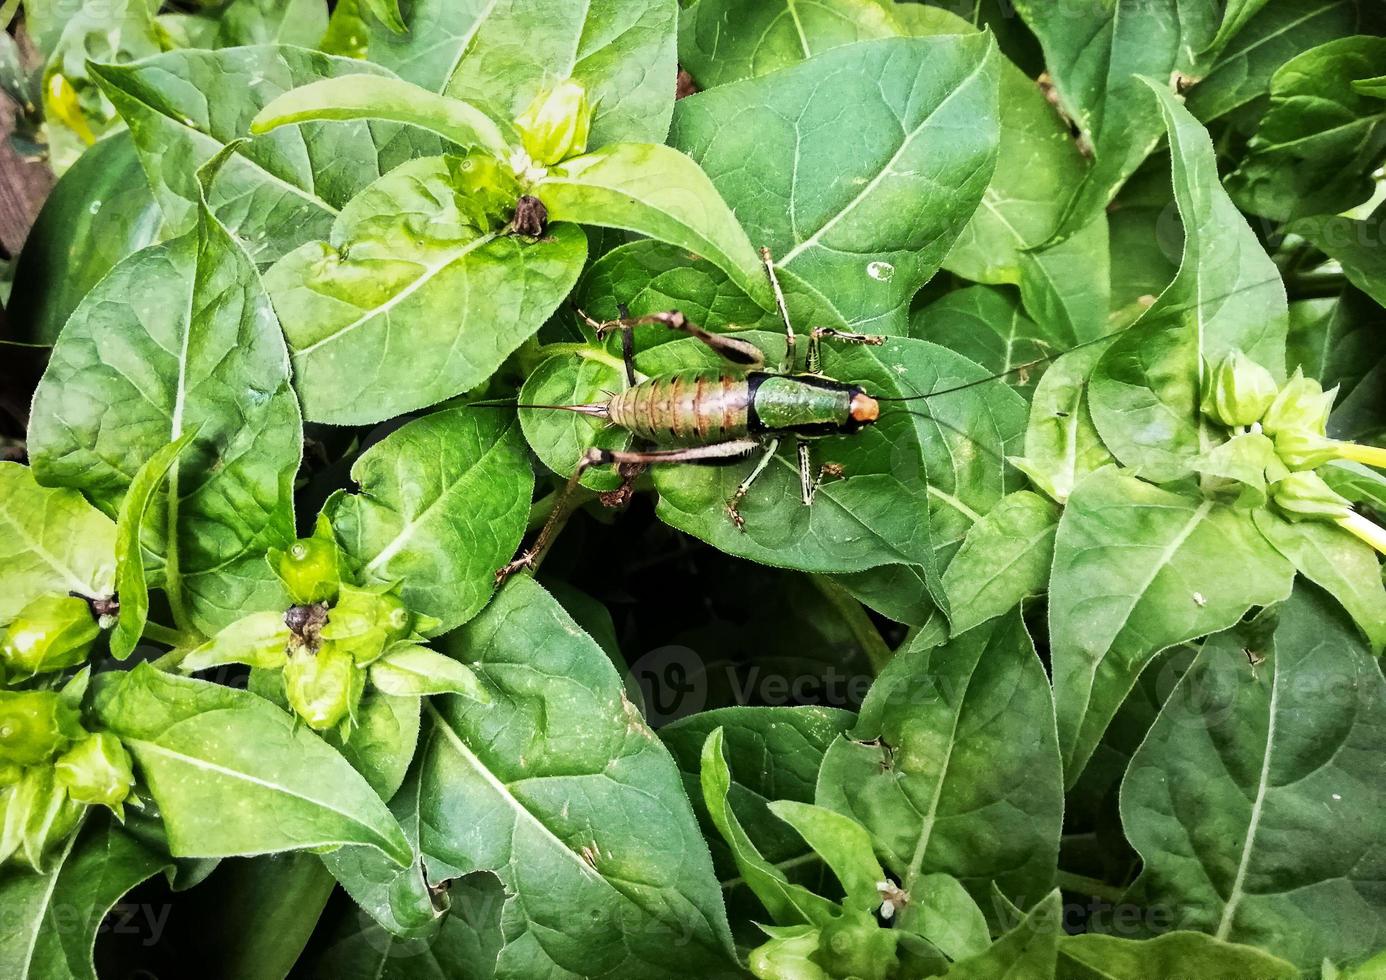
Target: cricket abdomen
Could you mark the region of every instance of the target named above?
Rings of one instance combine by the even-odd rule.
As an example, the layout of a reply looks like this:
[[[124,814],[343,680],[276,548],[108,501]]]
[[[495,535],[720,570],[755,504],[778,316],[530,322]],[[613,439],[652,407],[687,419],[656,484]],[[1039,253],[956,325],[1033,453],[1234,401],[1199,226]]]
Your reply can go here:
[[[675,445],[703,445],[744,437],[750,433],[751,388],[747,378],[695,372],[687,372],[649,379],[613,396],[608,405],[608,419],[639,437],[658,444]]]

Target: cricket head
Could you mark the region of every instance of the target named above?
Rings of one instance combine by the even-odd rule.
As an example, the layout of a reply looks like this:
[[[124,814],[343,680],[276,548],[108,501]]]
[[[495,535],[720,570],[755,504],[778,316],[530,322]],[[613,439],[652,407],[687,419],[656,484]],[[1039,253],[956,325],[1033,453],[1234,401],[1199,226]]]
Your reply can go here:
[[[874,423],[879,419],[880,411],[879,402],[873,397],[869,395],[861,388],[857,388],[852,392],[849,404],[849,418],[859,427]]]

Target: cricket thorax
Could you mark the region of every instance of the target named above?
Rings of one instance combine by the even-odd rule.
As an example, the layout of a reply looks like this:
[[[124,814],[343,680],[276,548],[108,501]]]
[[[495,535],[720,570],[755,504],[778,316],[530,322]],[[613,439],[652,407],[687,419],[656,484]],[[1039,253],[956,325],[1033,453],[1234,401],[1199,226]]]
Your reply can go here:
[[[684,445],[703,445],[744,436],[750,432],[750,385],[747,377],[705,372],[686,372],[647,380],[613,396],[608,406],[608,419],[639,437],[658,443]]]
[[[751,395],[749,429],[750,433],[789,434],[809,438],[850,433],[861,426],[860,411],[854,412],[860,391],[857,386],[814,375],[803,374],[781,375],[767,373],[752,373],[747,379]]]

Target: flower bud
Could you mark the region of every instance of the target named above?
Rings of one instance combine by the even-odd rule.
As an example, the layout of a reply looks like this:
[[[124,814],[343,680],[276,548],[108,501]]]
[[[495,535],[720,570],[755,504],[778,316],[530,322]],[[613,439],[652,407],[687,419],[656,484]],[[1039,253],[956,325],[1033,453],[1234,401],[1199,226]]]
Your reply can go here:
[[[810,956],[818,949],[820,934],[817,928],[807,925],[784,927],[763,927],[770,937],[769,941],[750,952],[748,963],[752,974],[761,980],[830,980],[830,975],[810,960]]]
[[[117,737],[109,733],[102,732],[90,735],[58,758],[55,764],[55,772],[58,783],[66,788],[72,800],[81,803],[107,806],[120,815],[122,803],[129,795],[134,783],[131,757]]]
[[[1274,438],[1276,454],[1283,463],[1292,470],[1312,470],[1323,464],[1340,456],[1339,443],[1302,429],[1281,430]]]
[[[448,158],[453,184],[457,190],[456,199],[457,206],[471,223],[483,231],[492,231],[507,223],[523,191],[511,167],[487,151],[473,150],[462,156]]]
[[[1349,501],[1335,491],[1320,477],[1312,471],[1306,470],[1292,473],[1272,484],[1270,488],[1271,499],[1280,511],[1291,520],[1316,520],[1339,521],[1351,513]]]
[[[1261,419],[1263,431],[1272,436],[1288,431],[1299,430],[1320,436],[1325,435],[1328,417],[1337,393],[1337,387],[1325,393],[1317,380],[1304,377],[1301,370],[1297,369],[1294,375],[1278,393]]]
[[[314,730],[322,731],[332,728],[353,715],[364,690],[365,672],[357,667],[349,651],[333,642],[327,641],[314,653],[306,649],[297,650],[289,656],[283,671],[286,695],[292,708]]]
[[[852,977],[864,980],[884,980],[888,976],[892,976],[898,964],[896,946],[899,934],[898,930],[881,928],[873,916],[863,911],[847,911],[822,928],[818,951],[810,957],[832,977]]]
[[[295,604],[300,605],[335,601],[342,581],[340,549],[334,539],[316,534],[312,537],[298,539],[285,551],[271,550],[270,555],[271,564]]]
[[[406,636],[412,624],[412,616],[397,595],[343,585],[337,605],[332,608],[327,625],[323,627],[321,635],[350,652],[356,663],[366,665],[378,658],[389,644]]]
[[[56,692],[44,690],[29,691],[0,691],[0,762],[27,767],[46,762],[85,734],[81,727],[78,712]]]
[[[85,807],[69,798],[66,788],[57,783],[52,766],[35,766],[25,770],[19,781],[0,792],[0,862],[14,861],[42,872],[45,857],[63,843],[77,827]]]
[[[1216,367],[1205,372],[1202,387],[1201,409],[1205,415],[1227,426],[1247,426],[1259,420],[1276,396],[1276,384],[1269,371],[1248,358],[1239,350],[1234,349],[1225,355]]]
[[[551,89],[541,89],[527,108],[515,121],[522,138],[524,148],[534,163],[540,166],[547,166],[585,152],[589,133],[592,111],[584,86],[572,79],[566,79]]]
[[[26,605],[8,629],[6,637],[0,645],[0,656],[16,676],[27,676],[69,668],[83,662],[100,631],[86,600],[78,597],[49,594],[37,598]]]

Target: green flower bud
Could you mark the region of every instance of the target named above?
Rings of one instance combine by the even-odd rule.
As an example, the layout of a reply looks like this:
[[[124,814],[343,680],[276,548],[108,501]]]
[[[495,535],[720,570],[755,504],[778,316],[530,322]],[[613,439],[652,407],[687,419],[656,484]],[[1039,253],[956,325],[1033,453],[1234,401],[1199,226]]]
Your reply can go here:
[[[860,980],[883,980],[892,974],[898,964],[896,945],[899,934],[895,929],[881,929],[873,915],[863,911],[848,911],[822,928],[818,950],[810,957],[831,976],[860,978]]]
[[[43,690],[30,691],[0,691],[0,762],[26,767],[46,762],[85,734],[81,727],[78,712],[56,692]]]
[[[1272,484],[1270,488],[1271,499],[1280,511],[1291,520],[1319,520],[1338,521],[1351,514],[1349,501],[1335,491],[1320,477],[1312,471],[1306,470],[1292,473]]]
[[[1226,426],[1247,426],[1259,420],[1276,397],[1276,384],[1270,372],[1248,358],[1239,350],[1234,349],[1225,355],[1217,366],[1205,372],[1202,387],[1201,408],[1204,414]]]
[[[1274,439],[1276,454],[1283,463],[1292,470],[1312,470],[1329,461],[1340,457],[1339,445],[1336,441],[1327,439],[1302,429],[1292,429],[1279,432]]]
[[[585,152],[592,114],[585,88],[575,80],[568,79],[549,89],[540,90],[528,107],[515,121],[522,138],[525,150],[535,165],[548,166]]]
[[[831,976],[811,960],[810,956],[818,949],[820,938],[819,929],[808,925],[786,927],[762,927],[771,938],[768,942],[753,950],[747,960],[752,974],[761,980],[832,980]]]
[[[327,625],[323,627],[321,635],[349,651],[358,664],[365,665],[380,657],[390,644],[407,636],[412,625],[412,616],[397,595],[343,585],[337,605],[332,608]]]
[[[473,150],[464,156],[447,158],[454,184],[457,189],[456,202],[462,212],[473,225],[485,231],[492,231],[509,221],[516,204],[523,191],[512,169],[492,154],[481,150]]]
[[[314,653],[306,649],[297,650],[289,656],[283,671],[286,695],[291,707],[314,730],[325,731],[354,716],[364,688],[365,672],[357,666],[348,649],[328,640]]]
[[[8,629],[6,637],[0,645],[0,656],[17,676],[30,676],[40,673],[61,670],[81,664],[101,631],[86,600],[78,597],[49,594],[35,599],[26,605]]]
[[[119,815],[122,804],[129,795],[134,784],[134,778],[131,757],[117,737],[109,733],[102,732],[88,736],[58,758],[55,764],[57,782],[65,787],[73,800],[81,803],[107,806]]]
[[[53,768],[49,766],[35,766],[25,770],[20,780],[0,793],[0,810],[3,821],[0,825],[0,862],[12,862],[26,865],[38,871],[44,870],[44,858],[58,848],[76,830],[85,806],[70,799],[66,789],[56,781]]]
[[[17,783],[22,777],[24,771],[22,767],[13,763],[0,763],[0,787],[6,787]]]
[[[1300,369],[1296,369],[1295,374],[1279,392],[1261,419],[1263,431],[1272,436],[1288,431],[1301,430],[1313,435],[1323,436],[1326,432],[1327,420],[1337,393],[1337,387],[1325,393],[1317,380],[1304,377]]]
[[[341,584],[341,555],[335,540],[315,535],[313,537],[298,539],[284,551],[270,551],[271,563],[294,603],[298,605],[335,601]]]

